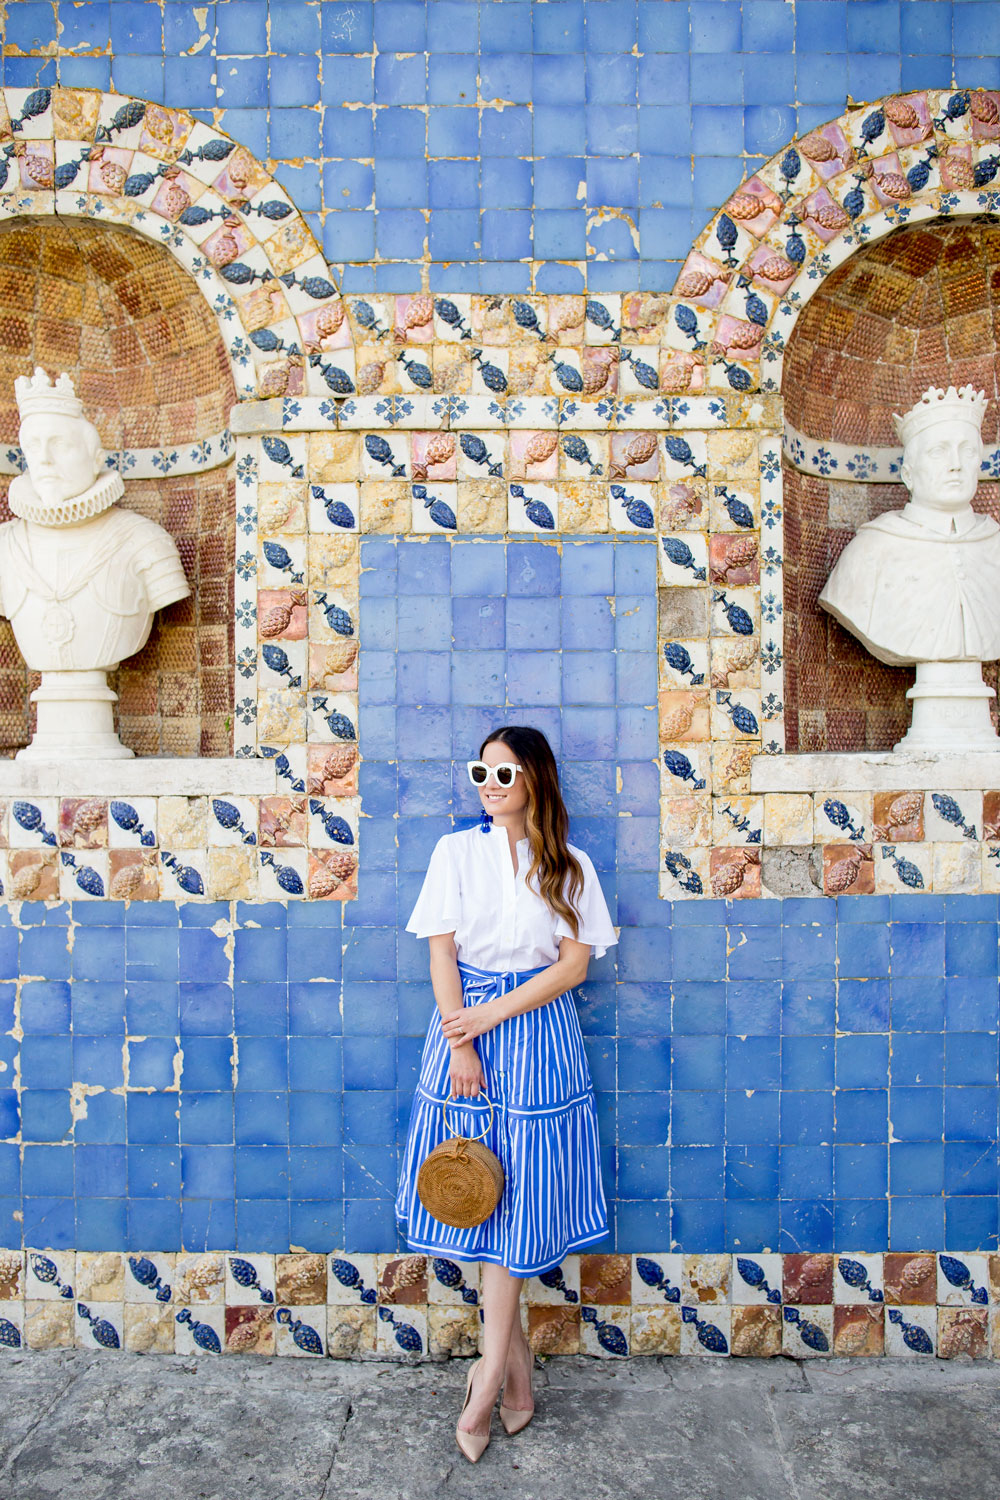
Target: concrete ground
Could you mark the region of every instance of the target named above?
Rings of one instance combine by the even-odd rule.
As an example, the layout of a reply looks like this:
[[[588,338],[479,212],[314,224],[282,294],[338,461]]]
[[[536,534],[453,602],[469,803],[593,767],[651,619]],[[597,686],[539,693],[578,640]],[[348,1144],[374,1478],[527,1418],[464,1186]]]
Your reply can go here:
[[[442,1496],[539,1500],[620,1500],[625,1496],[695,1500],[884,1500],[996,1500],[1000,1492],[1000,1365],[909,1360],[754,1361],[699,1358],[639,1359],[618,1363],[563,1357],[536,1368],[537,1418],[522,1434],[508,1439],[494,1416],[492,1443],[478,1466],[467,1464],[452,1437],[467,1367],[464,1361],[416,1365],[281,1359],[23,1351],[0,1355],[0,1497],[4,1500],[373,1500],[436,1500]]]

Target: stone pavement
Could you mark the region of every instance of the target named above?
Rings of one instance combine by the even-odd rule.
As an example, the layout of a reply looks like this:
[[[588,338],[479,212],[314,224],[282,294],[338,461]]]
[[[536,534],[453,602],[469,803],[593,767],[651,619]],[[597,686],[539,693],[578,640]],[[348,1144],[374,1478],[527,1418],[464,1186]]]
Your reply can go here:
[[[443,1495],[530,1500],[673,1500],[856,1500],[995,1500],[1000,1490],[1000,1364],[894,1360],[759,1361],[677,1357],[620,1362],[563,1356],[537,1368],[538,1417],[521,1435],[509,1440],[494,1417],[494,1440],[478,1466],[468,1465],[454,1446],[453,1430],[467,1366],[464,1361],[418,1365],[285,1359],[24,1351],[0,1355],[0,1497],[4,1500],[348,1500],[433,1500]]]

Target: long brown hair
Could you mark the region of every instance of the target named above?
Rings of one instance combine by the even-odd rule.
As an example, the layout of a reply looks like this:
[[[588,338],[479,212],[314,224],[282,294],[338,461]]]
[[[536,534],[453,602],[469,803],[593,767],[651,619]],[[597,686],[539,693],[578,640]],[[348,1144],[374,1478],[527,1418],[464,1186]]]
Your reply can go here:
[[[523,726],[504,726],[488,734],[480,749],[481,759],[488,744],[499,742],[509,747],[523,770],[528,798],[525,814],[526,831],[531,853],[531,863],[526,878],[529,883],[537,875],[538,891],[551,909],[568,923],[575,938],[579,930],[579,914],[574,906],[583,888],[583,870],[567,844],[569,820],[561,792],[555,758],[546,736],[540,730]]]

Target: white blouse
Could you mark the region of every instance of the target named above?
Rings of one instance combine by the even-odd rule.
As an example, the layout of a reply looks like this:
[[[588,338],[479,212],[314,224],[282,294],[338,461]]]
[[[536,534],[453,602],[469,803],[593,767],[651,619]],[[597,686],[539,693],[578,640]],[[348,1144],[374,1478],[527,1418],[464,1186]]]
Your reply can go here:
[[[518,873],[515,877],[507,836],[501,827],[485,833],[478,826],[443,836],[434,848],[424,882],[406,929],[420,938],[453,932],[459,960],[490,972],[518,972],[550,965],[558,960],[560,939],[574,936],[565,918],[556,915],[526,878],[531,860],[528,839],[517,842]],[[590,945],[597,959],[618,941],[595,869],[586,852],[569,845],[583,870],[584,884],[576,904],[580,919],[577,940]]]

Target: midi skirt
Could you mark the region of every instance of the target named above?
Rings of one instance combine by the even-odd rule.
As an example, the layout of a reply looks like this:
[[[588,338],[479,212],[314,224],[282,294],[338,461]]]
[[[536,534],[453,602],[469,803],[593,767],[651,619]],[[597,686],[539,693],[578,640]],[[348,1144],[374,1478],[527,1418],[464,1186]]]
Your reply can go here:
[[[495,1107],[492,1119],[485,1101],[452,1101],[446,1126],[443,1106],[450,1096],[450,1049],[436,1009],[428,1029],[404,1152],[395,1211],[410,1250],[461,1260],[494,1262],[520,1277],[536,1275],[557,1266],[568,1253],[603,1239],[608,1233],[607,1210],[601,1175],[595,1099],[573,995],[571,990],[540,1007],[507,1020],[474,1040],[484,1075],[484,1091]],[[466,1229],[450,1227],[430,1216],[415,1190],[420,1165],[432,1149],[456,1132],[475,1137],[484,1132],[483,1141],[500,1158],[506,1182],[496,1210],[482,1224]],[[513,989],[539,971],[492,973],[459,963],[465,1007],[484,1003]]]

